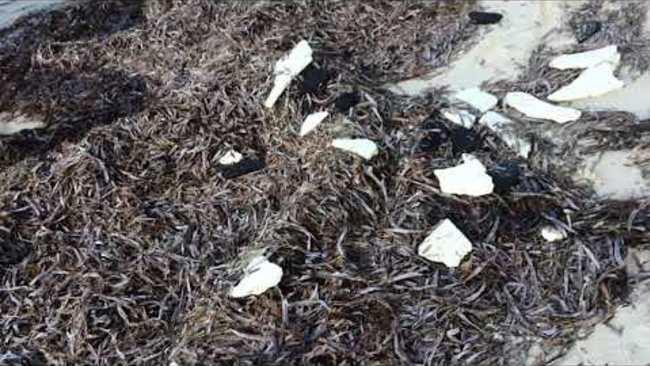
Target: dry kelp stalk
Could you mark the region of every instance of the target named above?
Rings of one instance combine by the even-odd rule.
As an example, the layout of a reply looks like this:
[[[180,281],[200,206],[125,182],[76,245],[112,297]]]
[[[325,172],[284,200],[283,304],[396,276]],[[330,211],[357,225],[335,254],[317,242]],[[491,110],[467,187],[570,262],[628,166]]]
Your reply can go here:
[[[0,95],[1,112],[33,111],[46,114],[48,129],[1,141],[3,168],[0,174],[0,360],[7,363],[98,364],[308,364],[508,364],[504,346],[513,338],[532,335],[563,345],[592,317],[610,312],[626,292],[623,260],[629,243],[647,244],[648,208],[635,203],[619,206],[591,201],[588,194],[550,175],[533,171],[484,131],[459,132],[435,112],[443,106],[437,98],[401,99],[373,87],[386,81],[418,74],[427,64],[411,55],[421,54],[445,18],[464,16],[468,8],[443,2],[223,2],[195,1],[107,2],[75,5],[50,14],[28,17],[0,35],[4,41],[0,55],[0,78],[13,86]],[[519,183],[492,195],[474,198],[441,195],[432,170],[457,165],[463,152],[474,154],[492,171],[507,161],[521,169]],[[325,68],[329,76],[315,94],[305,94],[295,82],[270,111],[261,105],[271,86],[272,64],[304,37],[315,50],[314,65]],[[450,218],[473,243],[473,253],[454,271],[417,257],[417,245],[442,218]],[[241,277],[240,261],[253,250],[260,250],[284,270],[281,283],[257,297],[236,300],[226,295]],[[264,169],[227,180],[218,169],[218,160],[231,149],[264,160]],[[368,162],[329,147],[332,137],[368,138],[378,143],[381,152]],[[325,109],[332,117],[304,139],[299,136],[300,123],[309,114]],[[548,243],[538,233],[546,225],[560,226],[569,234],[566,240]],[[342,114],[333,104],[341,92],[359,92],[359,102]]]

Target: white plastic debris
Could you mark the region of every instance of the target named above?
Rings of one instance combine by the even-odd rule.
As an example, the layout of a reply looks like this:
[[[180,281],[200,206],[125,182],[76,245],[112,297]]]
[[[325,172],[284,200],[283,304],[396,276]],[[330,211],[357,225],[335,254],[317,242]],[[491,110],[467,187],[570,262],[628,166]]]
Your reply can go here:
[[[8,113],[0,113],[0,135],[12,135],[20,132],[24,130],[40,129],[46,127],[42,121],[31,118],[26,117],[22,115],[17,116],[13,116]]]
[[[489,93],[482,91],[477,87],[465,89],[453,95],[453,97],[468,104],[477,109],[482,113],[484,113],[489,110],[495,107],[498,101],[498,99],[493,95]]]
[[[219,164],[224,165],[232,165],[237,163],[241,161],[243,158],[242,154],[234,150],[228,150],[219,160]]]
[[[249,296],[262,294],[266,290],[279,284],[283,274],[282,268],[276,264],[269,262],[264,256],[259,256],[254,258],[253,258],[245,270],[245,277],[230,291],[230,296],[236,298],[240,298]]]
[[[304,121],[301,127],[300,134],[301,137],[306,135],[315,129],[324,119],[328,117],[329,113],[326,111],[322,111],[324,112],[319,112],[313,113],[307,116]]]
[[[483,115],[479,121],[480,124],[484,125],[494,132],[503,140],[506,145],[520,156],[527,159],[532,150],[532,146],[530,142],[524,138],[516,135],[512,128],[512,126],[515,122],[499,113],[490,111]]]
[[[602,63],[602,64],[592,67],[582,72],[574,81],[548,96],[549,100],[558,102],[565,101],[570,101],[600,96],[623,87],[625,84],[614,76],[614,67],[608,63]]]
[[[371,159],[378,154],[378,148],[376,144],[372,141],[367,139],[356,139],[343,138],[339,139],[334,139],[331,145],[336,148],[349,152],[353,153],[360,156],[366,160],[370,160]]]
[[[276,64],[274,70],[275,77],[273,87],[264,104],[265,108],[272,108],[277,100],[290,83],[292,79],[296,76],[308,65],[312,62],[312,54],[313,52],[307,41],[302,40],[292,49],[288,55],[280,59]]]
[[[485,166],[474,156],[470,154],[463,154],[462,158],[464,162],[456,167],[433,170],[440,184],[441,191],[445,193],[452,194],[475,196],[480,196],[489,194],[493,192],[494,186],[491,176],[487,174]]]
[[[440,112],[444,117],[453,123],[468,129],[472,128],[476,120],[476,118],[473,114],[469,112],[464,110],[448,109],[444,109]]]
[[[561,124],[579,119],[581,115],[580,111],[572,108],[557,106],[543,101],[529,94],[522,92],[509,92],[504,99],[505,104],[515,109],[529,117],[539,119],[551,120]]]
[[[546,226],[541,229],[541,235],[545,240],[549,242],[553,242],[565,239],[567,236],[565,231],[552,226]]]
[[[621,57],[616,45],[611,45],[606,47],[590,51],[572,54],[562,55],[555,58],[549,63],[550,67],[558,69],[586,69],[604,63],[609,63],[614,69],[620,61]]]
[[[461,261],[472,249],[472,244],[466,236],[454,225],[452,221],[448,219],[444,219],[435,226],[432,231],[418,247],[418,254],[430,261],[442,263],[449,267],[455,267],[459,266]]]

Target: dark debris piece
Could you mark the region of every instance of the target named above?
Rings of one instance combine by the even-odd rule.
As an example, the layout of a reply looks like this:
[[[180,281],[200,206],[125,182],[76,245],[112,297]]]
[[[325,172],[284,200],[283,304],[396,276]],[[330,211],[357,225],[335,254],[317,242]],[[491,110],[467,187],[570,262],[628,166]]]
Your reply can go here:
[[[338,111],[342,113],[348,113],[349,109],[357,105],[360,101],[360,97],[359,93],[355,91],[356,92],[350,92],[339,95],[335,101],[335,106]]]
[[[503,16],[501,14],[492,12],[472,11],[468,15],[474,24],[484,25],[489,24],[494,24],[499,23]]]
[[[576,25],[574,30],[576,38],[578,43],[582,43],[588,40],[602,29],[602,23],[599,21],[592,20],[590,21],[586,21]]]
[[[463,127],[459,127],[451,130],[450,136],[452,141],[453,146],[452,148],[454,154],[464,153],[468,153],[473,151],[477,149],[480,145],[480,140],[477,135],[473,130],[464,128]]]
[[[312,65],[309,65],[302,73],[302,80],[301,87],[304,92],[313,94],[319,92],[326,83],[329,77],[327,70],[323,68],[319,68]]]
[[[240,162],[230,165],[220,165],[219,169],[225,179],[232,179],[248,174],[261,170],[265,168],[266,164],[263,159],[253,158],[243,158]]]
[[[508,191],[520,183],[521,170],[519,166],[516,162],[512,161],[508,161],[498,165],[494,168],[488,171],[488,174],[492,177],[495,188],[494,187],[495,192],[500,193],[504,193]]]

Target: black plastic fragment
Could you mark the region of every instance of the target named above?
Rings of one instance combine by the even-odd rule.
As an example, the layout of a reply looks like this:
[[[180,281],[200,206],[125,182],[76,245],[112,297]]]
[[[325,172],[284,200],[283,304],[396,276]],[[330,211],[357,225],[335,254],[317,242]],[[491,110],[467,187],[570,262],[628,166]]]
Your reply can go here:
[[[264,169],[266,167],[266,163],[262,159],[254,158],[244,158],[239,162],[234,164],[228,165],[220,165],[219,168],[223,177],[226,179],[232,179],[248,174]]]
[[[480,145],[480,140],[477,135],[473,130],[460,127],[458,127],[451,130],[452,151],[455,155],[461,153],[468,153],[476,150]]]
[[[588,40],[602,29],[602,23],[599,21],[592,20],[590,21],[586,21],[576,25],[575,29],[575,33],[576,39],[578,43],[582,43]]]
[[[328,79],[328,72],[324,68],[320,68],[310,65],[302,72],[302,80],[301,87],[304,92],[313,94],[319,92]]]
[[[489,24],[494,24],[499,22],[503,18],[502,14],[491,12],[473,11],[468,14],[470,19],[471,19],[473,23],[482,25]]]
[[[498,193],[504,193],[508,191],[520,183],[521,170],[518,164],[512,161],[508,161],[498,165],[494,168],[488,171],[488,173],[492,178],[495,187],[494,191]]]
[[[338,111],[342,113],[348,113],[349,109],[357,105],[360,101],[360,96],[358,92],[349,92],[347,93],[343,93],[339,95],[335,101],[335,106]]]

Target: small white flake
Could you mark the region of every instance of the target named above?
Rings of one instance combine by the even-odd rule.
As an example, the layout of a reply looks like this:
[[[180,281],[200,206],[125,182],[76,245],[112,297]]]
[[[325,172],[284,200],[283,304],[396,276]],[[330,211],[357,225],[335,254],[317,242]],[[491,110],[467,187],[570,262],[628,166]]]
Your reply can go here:
[[[269,262],[263,255],[252,259],[246,269],[244,278],[231,290],[230,295],[231,297],[238,298],[261,294],[267,290],[279,284],[283,274],[282,268],[276,264]]]
[[[433,170],[440,184],[441,191],[445,193],[452,194],[475,196],[480,196],[489,194],[493,192],[494,186],[491,176],[487,174],[485,166],[475,157],[469,154],[463,154],[462,158],[464,162],[456,167]]]
[[[307,41],[302,40],[291,50],[289,54],[279,60],[276,64],[274,70],[275,80],[271,91],[264,104],[265,108],[272,108],[276,101],[288,86],[293,78],[299,74],[304,68],[312,62],[312,54],[313,52]]]
[[[418,254],[430,261],[442,263],[451,268],[459,266],[463,258],[472,251],[472,244],[466,236],[454,225],[452,221],[448,219],[444,219],[437,224],[430,233],[418,247]]]
[[[513,108],[529,117],[539,119],[551,120],[561,124],[579,119],[581,115],[580,111],[576,109],[558,106],[545,102],[529,94],[522,92],[509,92],[504,99],[505,104]]]
[[[42,121],[21,115],[17,116],[13,116],[8,113],[0,113],[0,135],[12,135],[20,132],[24,130],[28,130],[45,128],[45,124]]]
[[[219,160],[219,164],[224,165],[231,165],[235,164],[239,162],[243,159],[243,156],[238,152],[234,150],[230,150],[224,154]]]
[[[608,63],[603,63],[583,71],[574,81],[551,94],[547,99],[558,102],[565,101],[570,101],[600,96],[623,87],[625,84],[614,76],[614,69],[612,65]]]
[[[474,124],[476,120],[476,116],[469,112],[464,110],[446,109],[442,109],[441,113],[444,117],[453,123],[468,129],[471,129]]]
[[[466,103],[477,109],[482,113],[484,113],[489,110],[495,107],[498,103],[498,99],[493,95],[489,93],[482,91],[477,87],[461,90],[452,97]]]
[[[316,128],[324,119],[328,117],[329,113],[326,111],[322,111],[324,112],[319,112],[313,113],[307,116],[304,121],[301,127],[300,134],[301,137],[305,136]]]
[[[527,159],[532,149],[531,143],[526,139],[518,137],[512,129],[511,125],[515,123],[515,122],[499,113],[490,111],[483,115],[479,121],[480,124],[484,125],[497,134],[504,142],[507,145],[520,156]]]
[[[371,159],[378,154],[378,148],[376,144],[372,141],[367,139],[356,139],[342,138],[333,140],[331,145],[336,148],[349,152],[353,153],[360,156],[366,160],[370,160]]]
[[[554,58],[549,64],[550,67],[558,69],[584,69],[593,67],[603,63],[609,63],[614,69],[620,61],[621,57],[616,45],[611,45],[598,49],[579,53],[563,55]]]
[[[541,229],[541,235],[546,241],[551,242],[562,240],[566,238],[567,236],[565,231],[554,227],[552,226],[546,226]]]

